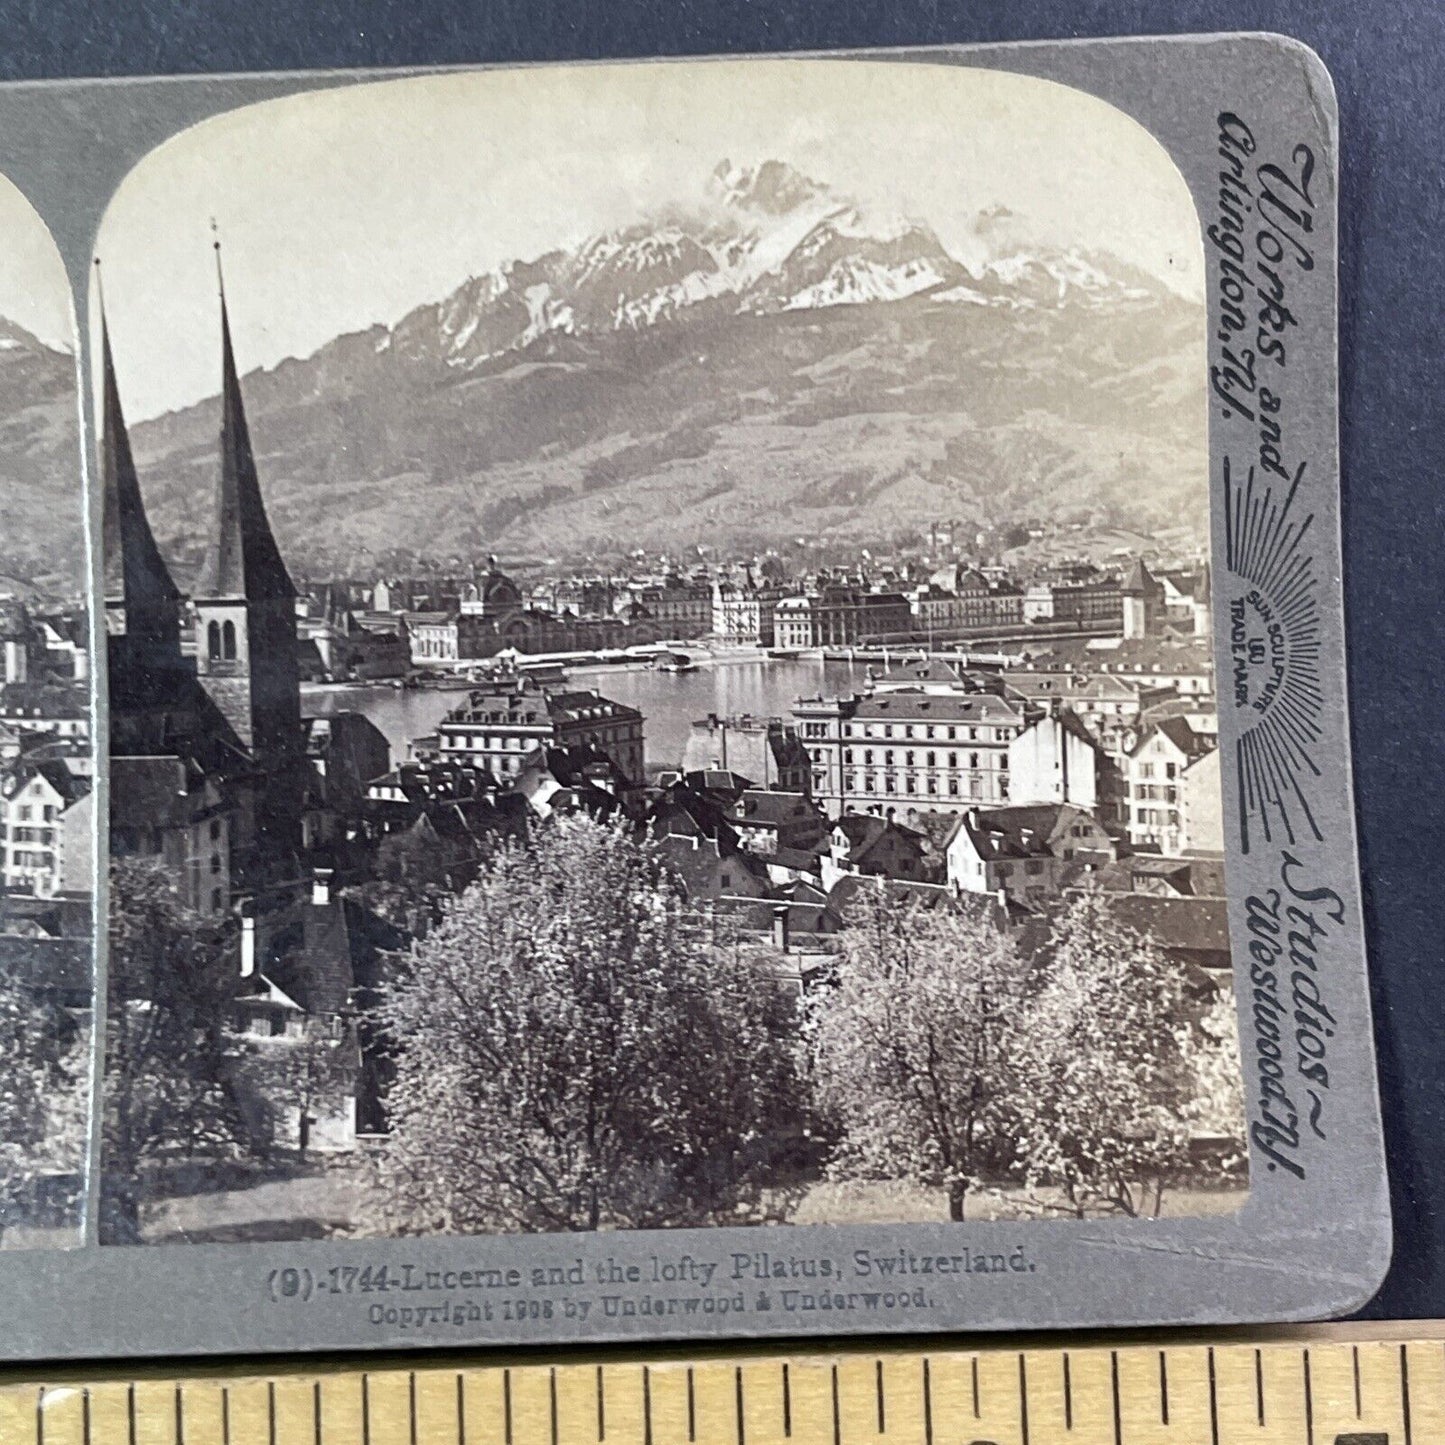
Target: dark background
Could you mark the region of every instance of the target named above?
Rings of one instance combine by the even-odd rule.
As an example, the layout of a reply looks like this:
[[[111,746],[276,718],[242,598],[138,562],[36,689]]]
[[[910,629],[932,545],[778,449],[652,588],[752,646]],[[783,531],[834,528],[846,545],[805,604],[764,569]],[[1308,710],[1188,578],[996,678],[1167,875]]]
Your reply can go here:
[[[1383,1317],[1445,1316],[1445,952],[1440,927],[1445,833],[1440,746],[1445,713],[1439,570],[1445,546],[1445,425],[1440,406],[1445,305],[1441,227],[1444,220],[1445,7],[1440,0],[1085,0],[840,0],[698,3],[693,0],[456,0],[99,0],[0,0],[0,79],[566,59],[926,44],[1100,35],[1269,30],[1296,36],[1320,52],[1338,89],[1342,143],[1341,340],[1345,582],[1356,776],[1369,943],[1395,1215],[1396,1262],[1368,1314]]]

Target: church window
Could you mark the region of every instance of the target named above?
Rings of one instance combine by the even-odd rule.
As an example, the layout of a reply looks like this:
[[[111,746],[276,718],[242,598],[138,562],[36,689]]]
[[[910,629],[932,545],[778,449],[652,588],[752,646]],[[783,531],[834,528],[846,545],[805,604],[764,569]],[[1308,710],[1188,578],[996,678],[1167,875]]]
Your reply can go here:
[[[222,628],[222,655],[225,660],[235,660],[237,653],[236,627],[233,621],[227,619]]]
[[[219,624],[213,620],[207,626],[207,643],[208,657],[212,660],[220,659],[221,653],[221,637]]]

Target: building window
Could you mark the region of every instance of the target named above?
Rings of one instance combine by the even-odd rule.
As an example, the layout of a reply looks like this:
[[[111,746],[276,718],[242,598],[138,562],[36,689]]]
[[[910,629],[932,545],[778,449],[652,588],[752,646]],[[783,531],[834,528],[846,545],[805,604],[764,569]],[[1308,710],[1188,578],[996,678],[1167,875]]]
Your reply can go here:
[[[236,628],[233,621],[227,619],[222,628],[222,655],[225,660],[235,660],[237,653],[237,645]]]
[[[207,626],[207,650],[209,659],[218,660],[221,656],[221,637],[219,624],[213,620]]]
[[[958,755],[955,751],[948,754],[948,767],[955,770],[958,766]]]

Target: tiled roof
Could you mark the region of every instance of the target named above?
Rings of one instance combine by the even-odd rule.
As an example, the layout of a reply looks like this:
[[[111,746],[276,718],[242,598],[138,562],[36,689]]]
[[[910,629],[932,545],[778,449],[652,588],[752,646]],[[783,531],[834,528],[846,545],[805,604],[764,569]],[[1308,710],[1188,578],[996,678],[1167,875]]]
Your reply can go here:
[[[1230,948],[1226,900],[1222,898],[1202,897],[1175,898],[1138,892],[1109,896],[1110,909],[1119,920],[1137,932],[1151,937],[1160,947],[1173,952],[1227,954]]]
[[[114,757],[111,761],[110,792],[110,811],[113,825],[174,827],[190,825],[205,816],[210,806],[206,792],[204,776],[196,766],[176,756]]]
[[[870,696],[859,701],[853,716],[865,720],[883,720],[1006,723],[1018,723],[1023,715],[1014,705],[991,693],[928,694],[899,689]]]
[[[821,816],[818,811],[802,793],[752,789],[746,791],[733,810],[734,820],[746,826],[779,826]]]
[[[1070,813],[1077,811],[1071,805],[1049,803],[970,811],[962,815],[950,838],[961,828],[967,829],[971,843],[980,857],[985,860],[1053,857],[1049,842],[1060,823],[1061,814],[1067,809]]]

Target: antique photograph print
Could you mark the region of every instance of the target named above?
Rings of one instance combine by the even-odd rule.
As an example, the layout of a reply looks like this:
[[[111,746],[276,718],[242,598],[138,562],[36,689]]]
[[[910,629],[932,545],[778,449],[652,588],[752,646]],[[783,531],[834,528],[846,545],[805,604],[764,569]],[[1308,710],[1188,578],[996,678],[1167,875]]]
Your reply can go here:
[[[91,304],[109,680],[110,901],[99,1235],[109,1245],[720,1226],[1174,1217],[1235,1211],[1248,1194],[1212,650],[1203,243],[1189,189],[1161,145],[1125,113],[1076,89],[992,70],[894,62],[780,59],[534,69],[355,84],[240,108],[175,136],[130,172],[100,226]],[[7,547],[5,626],[33,628],[30,671],[60,678],[72,589],[48,553],[35,580]],[[6,768],[54,782],[43,817],[69,818],[84,785],[6,712]],[[53,1030],[42,1066],[64,1079],[85,1012],[53,982],[15,997]],[[22,898],[28,942],[45,943],[71,897],[65,874]],[[6,395],[6,461],[48,439],[26,395]],[[7,328],[0,375],[35,338]]]
[[[0,651],[4,654],[0,683],[0,1250],[65,1247],[80,1244],[90,1096],[95,831],[84,505],[71,287],[50,231],[18,188],[0,175]]]

